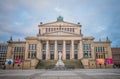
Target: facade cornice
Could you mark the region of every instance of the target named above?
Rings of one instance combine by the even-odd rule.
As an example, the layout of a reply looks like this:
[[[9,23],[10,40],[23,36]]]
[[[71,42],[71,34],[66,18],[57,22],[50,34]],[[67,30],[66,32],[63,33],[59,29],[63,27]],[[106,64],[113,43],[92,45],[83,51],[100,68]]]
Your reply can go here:
[[[83,40],[94,40],[94,37],[90,36],[88,37],[83,37]]]
[[[74,33],[63,31],[56,31],[54,32],[45,33],[41,36],[82,36],[82,35]],[[57,35],[52,35],[55,34]],[[63,34],[62,35],[62,33],[63,33]]]
[[[43,36],[39,36],[42,37],[83,37],[80,35],[76,35],[72,36],[68,35],[58,35],[60,36],[56,35],[45,35]]]
[[[106,43],[104,44],[109,43],[111,42],[101,41],[94,41],[94,43]]]
[[[27,37],[24,39],[29,40],[35,40],[39,38],[37,37]]]
[[[23,44],[27,42],[25,41],[12,41],[7,43],[12,43],[12,44],[16,43],[19,44]]]
[[[40,40],[82,40],[82,37],[72,37],[74,38],[70,37],[61,37],[63,36],[59,37],[61,36],[56,37],[56,36],[51,37],[49,36],[50,37],[46,36],[42,36],[37,38]]]

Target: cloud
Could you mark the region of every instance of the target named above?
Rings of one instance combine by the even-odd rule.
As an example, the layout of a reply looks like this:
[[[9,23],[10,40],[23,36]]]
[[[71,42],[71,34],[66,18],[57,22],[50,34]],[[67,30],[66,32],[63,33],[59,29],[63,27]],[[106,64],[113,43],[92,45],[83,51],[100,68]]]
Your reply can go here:
[[[59,16],[60,15],[64,17],[64,20],[70,22],[75,23],[80,22],[82,26],[82,31],[84,36],[93,36],[97,39],[101,38],[102,39],[106,39],[107,35],[112,41],[112,46],[114,46],[120,42],[119,37],[120,39],[120,31],[119,33],[120,25],[120,8],[119,10],[120,5],[120,1],[118,0],[107,0],[103,1],[99,0],[95,1],[97,0],[1,0],[0,5],[0,36],[1,40],[5,40],[12,35],[15,39],[20,38],[20,37],[23,38],[27,36],[34,36],[37,34],[38,30],[38,29],[37,25],[42,21],[43,23],[48,22],[55,21],[58,15]]]
[[[9,27],[10,26],[0,24],[0,31],[4,32],[8,32],[9,33],[14,31]]]
[[[58,7],[55,7],[54,10],[59,13],[63,10]]]
[[[21,0],[18,2],[22,3],[20,4],[31,9],[37,9],[37,10],[49,8],[49,7],[52,3],[52,2],[56,0]]]

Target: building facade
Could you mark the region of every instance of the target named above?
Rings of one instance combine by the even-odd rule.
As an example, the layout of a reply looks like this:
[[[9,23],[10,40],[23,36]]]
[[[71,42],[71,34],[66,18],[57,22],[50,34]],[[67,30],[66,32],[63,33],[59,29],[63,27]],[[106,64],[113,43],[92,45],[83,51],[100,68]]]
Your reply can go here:
[[[115,67],[119,67],[120,69],[120,48],[111,48],[112,50],[112,54],[113,60]]]
[[[0,69],[1,67],[2,69],[5,64],[6,57],[7,53],[8,45],[7,43],[0,43]]]
[[[81,32],[82,28],[81,30],[82,25],[80,25],[80,23],[75,24],[64,21],[62,16],[59,16],[55,22],[47,23],[43,24],[41,21],[39,26],[38,24],[39,30],[39,32],[36,37],[35,35],[34,37],[29,36],[25,38],[27,40],[23,42],[21,41],[13,41],[11,38],[8,42],[8,47],[7,58],[9,59],[22,58],[22,59],[24,63],[22,64],[23,68],[35,68],[35,67],[38,62],[38,60],[58,60],[58,52],[62,52],[62,60],[81,60],[83,65],[84,65],[84,68],[104,68],[105,66],[108,67],[112,67],[112,65],[101,64],[97,64],[96,59],[101,59],[105,60],[105,58],[112,58],[112,56],[110,44],[111,43],[109,39],[107,37],[106,41],[94,41],[94,37],[91,36],[87,37],[83,36],[83,35]]]

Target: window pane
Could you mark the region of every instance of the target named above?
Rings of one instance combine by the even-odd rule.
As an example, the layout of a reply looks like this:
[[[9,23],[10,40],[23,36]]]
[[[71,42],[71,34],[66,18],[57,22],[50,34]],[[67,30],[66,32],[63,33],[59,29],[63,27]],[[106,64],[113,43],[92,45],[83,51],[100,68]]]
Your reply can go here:
[[[50,46],[50,50],[54,50],[54,45],[52,43]]]
[[[62,50],[62,44],[58,44],[58,50]]]
[[[43,50],[46,50],[46,44],[43,44]]]
[[[77,50],[78,49],[78,45],[76,44],[74,44],[74,49]]]
[[[67,44],[66,46],[66,50],[70,50],[70,44]]]

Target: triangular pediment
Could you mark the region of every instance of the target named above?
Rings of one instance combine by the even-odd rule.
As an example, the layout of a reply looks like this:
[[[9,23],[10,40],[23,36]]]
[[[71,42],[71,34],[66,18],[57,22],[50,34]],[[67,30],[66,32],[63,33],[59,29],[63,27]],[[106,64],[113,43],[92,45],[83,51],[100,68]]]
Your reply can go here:
[[[77,24],[76,24],[63,21],[55,21],[57,22],[52,22],[40,25],[43,26],[47,26],[51,27],[54,26],[70,26],[68,27],[73,26],[75,27],[76,26],[81,26]]]
[[[78,36],[80,35],[68,32],[60,31],[55,31],[57,32],[46,33],[42,35],[47,36]]]

